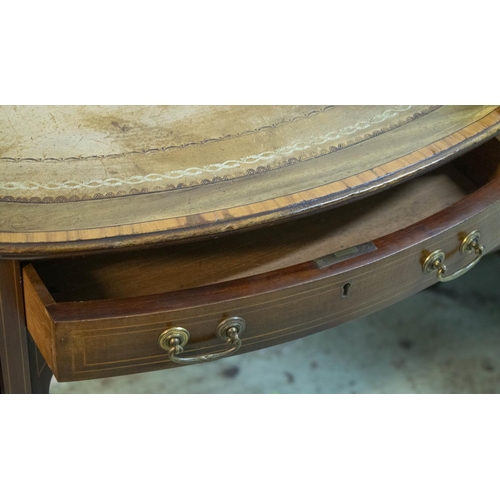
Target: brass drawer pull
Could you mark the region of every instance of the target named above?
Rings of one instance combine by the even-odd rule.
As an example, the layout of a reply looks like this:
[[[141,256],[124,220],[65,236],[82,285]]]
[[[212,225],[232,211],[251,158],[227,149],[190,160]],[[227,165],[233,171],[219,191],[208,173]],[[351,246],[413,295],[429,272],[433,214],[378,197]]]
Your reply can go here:
[[[435,250],[426,258],[423,264],[423,270],[428,273],[437,271],[437,279],[442,282],[450,281],[459,277],[466,273],[476,265],[482,257],[485,249],[479,242],[480,236],[480,231],[475,230],[465,237],[462,242],[460,248],[460,252],[463,254],[474,251],[476,255],[474,260],[463,268],[448,276],[445,276],[447,268],[444,262],[445,258],[445,254],[443,250]]]
[[[244,319],[237,317],[231,317],[220,322],[216,330],[216,334],[220,339],[225,340],[227,344],[232,346],[228,349],[218,353],[184,358],[178,357],[183,351],[190,338],[189,331],[181,327],[173,327],[161,333],[158,339],[159,344],[162,349],[166,350],[171,361],[179,364],[188,365],[216,360],[234,353],[241,347],[241,341],[240,337],[244,332],[246,328],[246,323]]]

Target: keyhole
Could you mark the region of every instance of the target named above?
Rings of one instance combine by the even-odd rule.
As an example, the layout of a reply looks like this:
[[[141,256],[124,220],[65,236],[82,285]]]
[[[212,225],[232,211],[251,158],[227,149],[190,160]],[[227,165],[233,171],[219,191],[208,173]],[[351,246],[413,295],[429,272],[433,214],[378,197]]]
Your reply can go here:
[[[348,297],[351,286],[351,283],[349,282],[347,283],[345,283],[342,288],[342,298]]]

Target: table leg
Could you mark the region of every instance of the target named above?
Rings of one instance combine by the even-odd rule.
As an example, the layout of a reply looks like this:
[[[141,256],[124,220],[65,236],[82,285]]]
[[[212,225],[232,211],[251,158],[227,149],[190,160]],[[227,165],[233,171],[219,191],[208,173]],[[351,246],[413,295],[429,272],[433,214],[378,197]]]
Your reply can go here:
[[[9,260],[0,260],[0,393],[48,393],[52,374],[27,331],[25,320],[21,269],[20,262]]]
[[[24,308],[20,265],[19,261],[0,260],[0,360],[2,372],[2,389],[4,393],[30,393],[31,389],[26,326],[25,328]]]

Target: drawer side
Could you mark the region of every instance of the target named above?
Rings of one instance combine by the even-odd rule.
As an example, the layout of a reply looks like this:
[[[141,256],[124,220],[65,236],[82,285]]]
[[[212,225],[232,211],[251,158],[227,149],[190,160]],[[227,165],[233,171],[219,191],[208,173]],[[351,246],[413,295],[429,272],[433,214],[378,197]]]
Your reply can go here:
[[[57,377],[57,365],[55,361],[53,339],[54,323],[47,307],[54,303],[54,300],[39,277],[32,265],[28,265],[23,268],[23,276],[27,327],[37,346],[50,368]]]

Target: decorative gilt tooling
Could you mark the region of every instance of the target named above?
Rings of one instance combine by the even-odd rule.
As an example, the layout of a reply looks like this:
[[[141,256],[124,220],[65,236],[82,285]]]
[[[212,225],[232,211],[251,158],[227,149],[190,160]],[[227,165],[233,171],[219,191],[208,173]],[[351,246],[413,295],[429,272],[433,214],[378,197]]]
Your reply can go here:
[[[96,160],[113,158],[117,158],[134,155],[151,154],[163,152],[173,149],[181,149],[189,147],[198,146],[208,143],[217,142],[259,132],[268,129],[276,128],[283,124],[297,121],[328,110],[334,108],[334,106],[326,106],[286,119],[254,129],[244,131],[231,134],[227,134],[221,137],[216,137],[193,142],[190,142],[177,145],[170,145],[159,148],[153,148],[143,149],[139,151],[129,151],[104,155],[76,156],[60,158],[51,157],[35,158],[26,158],[0,157],[0,161],[4,161],[21,162],[25,161],[30,162],[64,162],[88,160]],[[127,130],[127,127],[122,127],[123,132]],[[118,126],[118,122],[111,122],[116,126]]]
[[[95,110],[91,119],[83,117],[81,127],[69,122],[76,119],[65,107],[46,133],[41,129],[33,132],[35,145],[23,149],[42,155],[22,158],[8,153],[19,151],[18,145],[0,146],[2,175],[0,182],[0,200],[45,203],[107,198],[191,187],[244,177],[286,167],[296,169],[309,160],[334,153],[400,127],[439,108],[439,106],[397,106],[347,107],[324,106],[320,108],[276,106],[269,107],[267,122],[255,127],[262,119],[262,107],[242,106],[194,110],[187,121],[190,128],[186,128],[185,119],[175,107],[168,118],[169,109],[135,109],[107,111]],[[16,138],[15,129],[21,125],[21,119],[15,120],[17,113],[0,108],[0,120],[5,131],[9,124],[13,132],[7,138],[13,142]],[[133,145],[146,138],[154,143],[162,139],[161,135],[172,137],[169,145],[126,150],[128,144]],[[146,118],[152,111],[165,112],[167,116],[160,127],[149,125]],[[75,140],[74,149],[83,154],[57,157],[52,154],[70,150],[68,144]],[[235,132],[216,136],[230,117]],[[92,151],[92,140],[96,151],[112,151],[106,154],[85,155],[83,151]],[[115,117],[121,112],[130,114],[126,121]],[[199,133],[209,133],[209,139],[199,137]],[[43,125],[48,126],[48,118],[44,116]]]

